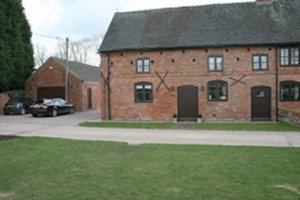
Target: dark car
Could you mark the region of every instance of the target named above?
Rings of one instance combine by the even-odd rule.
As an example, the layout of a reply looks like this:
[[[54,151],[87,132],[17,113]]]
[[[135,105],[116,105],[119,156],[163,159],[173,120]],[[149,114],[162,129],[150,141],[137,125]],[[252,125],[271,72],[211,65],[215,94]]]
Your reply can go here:
[[[11,114],[18,114],[23,115],[30,112],[30,107],[33,102],[30,98],[10,98],[8,102],[5,105],[3,109],[3,113],[6,115]]]
[[[41,115],[43,115],[55,117],[60,114],[65,114],[74,113],[74,106],[63,99],[59,98],[56,98],[52,99],[46,99],[40,100],[36,102],[32,105],[30,107],[30,112],[34,118],[35,117]]]

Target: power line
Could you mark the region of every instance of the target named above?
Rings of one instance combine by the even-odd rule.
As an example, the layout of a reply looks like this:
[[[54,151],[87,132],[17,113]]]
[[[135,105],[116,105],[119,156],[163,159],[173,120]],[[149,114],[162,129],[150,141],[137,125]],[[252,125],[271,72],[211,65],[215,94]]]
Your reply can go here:
[[[31,33],[33,34],[41,37],[53,39],[60,40],[65,40],[65,38],[60,38],[62,37],[48,35],[44,34],[36,33]]]

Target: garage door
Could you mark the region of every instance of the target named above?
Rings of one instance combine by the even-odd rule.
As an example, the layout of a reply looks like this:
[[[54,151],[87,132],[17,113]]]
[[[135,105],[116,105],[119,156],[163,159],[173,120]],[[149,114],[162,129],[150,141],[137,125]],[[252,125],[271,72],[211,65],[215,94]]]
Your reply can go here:
[[[64,100],[65,96],[65,88],[63,87],[39,87],[38,90],[38,100],[46,98],[63,98]]]

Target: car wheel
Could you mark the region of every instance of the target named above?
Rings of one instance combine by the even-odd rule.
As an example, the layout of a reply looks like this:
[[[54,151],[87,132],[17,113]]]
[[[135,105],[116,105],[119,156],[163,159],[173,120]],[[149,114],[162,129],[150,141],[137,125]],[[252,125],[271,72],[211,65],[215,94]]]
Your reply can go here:
[[[35,114],[32,114],[33,117],[37,117],[39,115]]]
[[[54,108],[51,113],[52,118],[53,117],[56,117],[57,115],[58,114],[56,109]]]
[[[20,111],[20,115],[25,115],[25,113],[26,113],[24,108],[23,107]]]

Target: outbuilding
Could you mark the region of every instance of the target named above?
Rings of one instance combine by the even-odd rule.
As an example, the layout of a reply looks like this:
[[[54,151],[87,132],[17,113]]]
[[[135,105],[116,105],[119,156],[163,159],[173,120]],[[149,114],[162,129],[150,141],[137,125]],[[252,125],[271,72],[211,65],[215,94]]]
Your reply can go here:
[[[99,102],[100,96],[99,92],[100,88],[100,74],[99,67],[93,66],[72,61],[68,62],[68,89],[66,90],[65,85],[67,64],[66,60],[61,59],[54,57],[50,57],[47,61],[30,76],[26,83],[26,95],[36,101],[37,100],[45,98],[53,98],[57,97],[61,98],[66,99],[66,92],[67,90],[68,96],[68,101],[74,105],[77,111],[85,111],[91,109],[95,109],[99,108]]]

